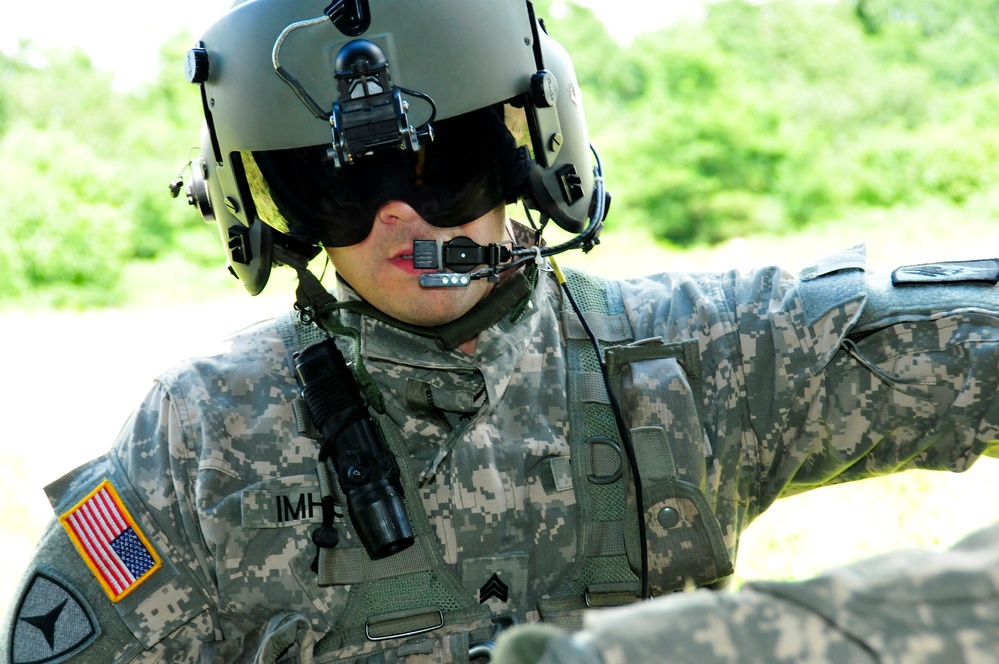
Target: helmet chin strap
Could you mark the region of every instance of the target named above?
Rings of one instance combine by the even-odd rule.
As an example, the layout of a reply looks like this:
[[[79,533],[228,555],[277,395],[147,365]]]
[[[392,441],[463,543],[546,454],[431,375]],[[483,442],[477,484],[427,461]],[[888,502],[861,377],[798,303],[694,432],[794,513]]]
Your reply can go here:
[[[329,310],[343,310],[358,313],[414,335],[434,339],[441,350],[453,350],[463,343],[475,337],[481,332],[498,323],[506,316],[514,323],[525,309],[537,283],[537,271],[529,266],[526,270],[515,273],[504,279],[467,312],[453,321],[436,326],[426,327],[405,322],[391,316],[364,300],[336,301],[328,308],[319,313],[324,316]]]
[[[276,261],[293,268],[296,272],[298,280],[296,291],[295,309],[299,312],[299,316],[303,323],[309,324],[315,322],[321,314],[335,307],[338,301],[322,284],[318,278],[308,269],[309,260],[305,257],[277,245],[274,249],[274,256]]]
[[[433,328],[436,334],[438,345],[445,350],[453,350],[463,343],[477,336],[480,332],[497,324],[507,315],[514,319],[522,309],[526,299],[533,294],[536,283],[536,271],[529,275],[523,271],[519,271],[499,283],[468,312],[452,322]]]

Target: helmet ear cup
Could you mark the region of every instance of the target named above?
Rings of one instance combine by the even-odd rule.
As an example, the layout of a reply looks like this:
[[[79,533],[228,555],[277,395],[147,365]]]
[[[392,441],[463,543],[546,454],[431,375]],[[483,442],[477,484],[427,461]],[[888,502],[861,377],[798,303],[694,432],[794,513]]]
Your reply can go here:
[[[197,208],[206,222],[217,225],[230,274],[239,279],[250,295],[257,295],[266,287],[273,265],[277,262],[275,244],[281,245],[283,258],[278,262],[290,261],[294,264],[301,260],[309,261],[320,252],[320,248],[296,240],[274,229],[259,219],[253,205],[248,205],[244,211],[245,220],[233,214],[230,208],[240,210],[239,200],[234,197],[224,197],[218,165],[214,160],[206,160],[202,153],[191,162],[192,175],[186,190],[188,203]],[[231,161],[236,190],[243,192],[248,190],[239,160]],[[217,207],[212,201],[225,201],[224,205]],[[240,199],[252,201],[245,193]],[[202,136],[207,140],[207,130]]]
[[[578,234],[586,225],[594,190],[593,158],[590,147],[580,91],[571,60],[564,48],[541,29],[537,34],[547,75],[554,79],[554,92],[545,97],[545,103],[550,104],[552,95],[555,99],[554,108],[538,108],[539,104],[532,99],[536,127],[532,132],[536,165],[530,177],[532,203],[565,230]],[[557,119],[551,118],[551,111],[557,111]],[[544,159],[538,159],[539,150],[545,155]]]
[[[263,290],[269,278],[273,259],[273,240],[272,229],[253,215],[247,215],[246,222],[233,215],[225,205],[215,211],[215,217],[230,273],[240,280],[250,295],[257,295]],[[219,200],[223,198],[218,178],[208,178],[208,190],[214,199]],[[209,165],[209,173],[215,170]]]
[[[207,179],[207,165],[201,154],[191,162],[191,179],[186,189],[186,196],[189,205],[196,207],[206,223],[212,223],[216,221],[208,190]]]
[[[258,295],[265,287],[269,278],[273,263],[273,255],[274,231],[257,218],[247,227],[233,217],[233,224],[226,226],[220,221],[218,225],[224,250],[227,256],[229,272],[239,279],[250,295]]]
[[[273,260],[274,231],[252,214],[247,215],[247,223],[232,214],[226,205],[216,206],[212,202],[225,200],[219,179],[216,163],[212,159],[206,160],[202,153],[192,163],[192,178],[187,190],[188,202],[199,210],[206,222],[217,224],[230,273],[237,277],[251,295],[258,295],[264,288],[269,278]]]

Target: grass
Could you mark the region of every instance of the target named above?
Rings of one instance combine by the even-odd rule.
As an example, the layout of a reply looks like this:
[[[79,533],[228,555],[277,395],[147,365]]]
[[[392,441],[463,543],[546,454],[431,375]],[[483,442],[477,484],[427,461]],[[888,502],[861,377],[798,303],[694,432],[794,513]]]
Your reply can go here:
[[[192,270],[188,264],[175,258],[127,267],[128,306],[122,309],[86,312],[0,310],[0,326],[8,351],[1,365],[8,379],[0,384],[0,399],[15,417],[7,417],[5,443],[0,453],[0,490],[6,502],[0,540],[9,562],[0,573],[0,608],[13,594],[19,577],[51,512],[40,488],[82,462],[103,453],[153,375],[232,330],[289,309],[294,295],[294,275],[287,269],[276,270],[265,293],[253,299],[221,268]],[[745,532],[737,566],[739,582],[752,578],[801,578],[826,567],[901,546],[945,547],[975,528],[999,519],[999,503],[992,498],[999,479],[999,460],[985,458],[965,474],[914,472],[823,489],[779,501]],[[880,272],[902,263],[994,256],[999,245],[999,227],[986,205],[979,209],[930,206],[921,209],[867,213],[848,222],[828,223],[794,235],[737,239],[718,246],[682,250],[660,245],[639,230],[614,230],[613,219],[601,245],[587,256],[577,252],[560,257],[560,262],[616,278],[665,270],[687,271],[748,270],[763,264],[781,264],[796,271],[818,256],[861,242],[868,243],[870,265]]]
[[[999,506],[993,498],[999,477],[999,459],[984,458],[963,474],[925,471],[913,471],[825,488],[780,500],[744,532],[737,563],[737,583],[752,579],[797,579],[813,575],[821,570],[902,547],[946,548],[976,529],[999,520]]]

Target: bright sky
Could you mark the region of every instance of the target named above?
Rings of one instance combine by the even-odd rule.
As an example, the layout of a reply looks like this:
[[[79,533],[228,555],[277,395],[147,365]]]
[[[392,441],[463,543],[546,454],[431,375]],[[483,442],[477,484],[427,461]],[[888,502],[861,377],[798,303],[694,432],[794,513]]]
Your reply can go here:
[[[134,0],[62,0],[52,3],[27,0],[4,0],[0,12],[0,49],[8,53],[14,50],[20,40],[26,38],[41,48],[52,48],[78,46],[86,52],[97,68],[115,71],[118,86],[129,87],[155,74],[159,49],[169,37],[185,30],[197,36],[231,4],[231,0],[171,0],[167,2],[138,2]]]
[[[40,47],[47,48],[76,45],[83,49],[98,68],[115,70],[117,86],[127,88],[150,77],[156,70],[158,50],[167,38],[184,30],[197,37],[231,4],[231,0],[172,0],[163,3],[128,0],[61,0],[52,4],[30,0],[4,0],[0,10],[0,50],[11,53],[21,39],[27,38]],[[639,30],[659,27],[679,16],[696,14],[702,5],[701,0],[577,0],[581,4],[592,7],[617,39],[628,42]]]

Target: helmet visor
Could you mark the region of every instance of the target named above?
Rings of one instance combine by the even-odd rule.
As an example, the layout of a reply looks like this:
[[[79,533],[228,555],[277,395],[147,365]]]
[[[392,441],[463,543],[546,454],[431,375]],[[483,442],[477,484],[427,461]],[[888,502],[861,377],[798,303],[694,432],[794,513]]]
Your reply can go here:
[[[453,227],[473,221],[503,203],[516,201],[533,162],[525,147],[520,149],[504,122],[502,105],[496,105],[434,123],[435,140],[423,142],[418,152],[391,149],[374,151],[338,169],[330,155],[328,145],[242,153],[245,174],[259,217],[270,226],[301,241],[328,246],[350,246],[363,241],[371,231],[378,209],[389,200],[403,200],[430,224],[439,227]]]

